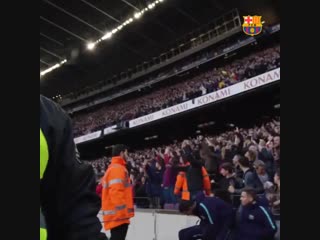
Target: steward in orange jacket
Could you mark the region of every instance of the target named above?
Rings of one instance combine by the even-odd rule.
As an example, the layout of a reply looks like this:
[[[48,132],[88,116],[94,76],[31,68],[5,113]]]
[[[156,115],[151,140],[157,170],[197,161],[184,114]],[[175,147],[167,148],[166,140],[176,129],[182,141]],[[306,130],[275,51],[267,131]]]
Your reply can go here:
[[[126,168],[126,160],[128,152],[126,147],[123,145],[117,145],[113,147],[112,153],[113,157],[109,166],[104,176],[102,181],[103,185],[102,196],[102,209],[103,221],[105,230],[111,230],[111,239],[120,240],[125,240],[128,229],[130,222],[130,218],[134,217],[134,213],[133,192],[131,183],[128,172]]]
[[[191,164],[189,163],[186,164],[187,168],[183,171],[179,172],[176,182],[175,187],[174,194],[176,195],[180,195],[182,189],[181,199],[184,200],[194,200],[196,196],[199,192],[205,192],[207,196],[210,196],[211,192],[211,186],[210,179],[207,172],[205,168],[198,163],[194,164],[195,160]]]

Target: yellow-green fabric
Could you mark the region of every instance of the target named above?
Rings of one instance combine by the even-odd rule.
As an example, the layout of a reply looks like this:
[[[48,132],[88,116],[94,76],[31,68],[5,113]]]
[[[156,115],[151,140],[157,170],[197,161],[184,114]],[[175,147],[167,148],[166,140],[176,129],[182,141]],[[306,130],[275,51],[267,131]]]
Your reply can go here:
[[[40,240],[46,240],[47,238],[47,233],[46,229],[40,228]]]
[[[40,130],[40,179],[42,179],[46,168],[48,163],[49,155],[48,147],[46,139],[41,129]]]
[[[48,145],[45,137],[40,127],[40,180],[42,179],[48,163],[49,157]],[[40,240],[46,240],[47,238],[47,232],[45,228],[41,228],[41,225],[40,227]]]

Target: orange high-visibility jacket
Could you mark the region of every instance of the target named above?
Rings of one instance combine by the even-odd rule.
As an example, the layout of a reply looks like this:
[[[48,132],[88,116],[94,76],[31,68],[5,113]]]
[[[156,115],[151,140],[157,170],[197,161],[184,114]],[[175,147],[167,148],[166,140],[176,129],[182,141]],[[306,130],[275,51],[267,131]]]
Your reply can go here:
[[[181,192],[181,188],[182,190],[182,194],[181,196],[182,200],[191,200],[190,197],[191,199],[190,193],[188,189],[187,179],[186,172],[180,172],[177,177],[174,193],[175,195],[179,195]],[[211,193],[211,184],[210,179],[206,170],[203,166],[202,168],[203,184],[204,191],[208,197]]]
[[[134,217],[134,213],[133,192],[132,187],[127,169],[125,168],[126,163],[124,159],[118,156],[119,157],[113,157],[109,166],[102,180],[103,185],[102,196],[102,207],[101,212],[103,216],[104,226],[105,230],[109,230],[114,228],[123,224],[130,223],[130,218]]]

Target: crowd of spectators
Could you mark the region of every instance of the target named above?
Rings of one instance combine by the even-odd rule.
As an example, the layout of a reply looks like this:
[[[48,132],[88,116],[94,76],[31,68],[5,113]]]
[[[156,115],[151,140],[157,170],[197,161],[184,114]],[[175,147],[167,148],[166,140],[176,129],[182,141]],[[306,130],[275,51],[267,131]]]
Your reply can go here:
[[[101,107],[91,112],[78,113],[74,117],[74,128],[75,136],[83,135],[104,127],[110,126],[124,120],[129,120],[163,109],[199,96],[227,87],[231,85],[263,73],[270,70],[280,67],[280,46],[278,45],[254,53],[241,59],[234,60],[231,64],[210,70],[194,77],[173,85],[155,89],[150,93],[137,98],[112,104],[106,104]]]
[[[135,192],[136,204],[139,207],[163,208],[169,204],[176,204],[179,197],[173,194],[173,190],[179,170],[188,160],[185,156],[186,149],[191,152],[195,159],[202,163],[209,175],[211,180],[213,192],[230,200],[237,206],[240,204],[239,195],[244,187],[250,187],[255,189],[258,194],[263,194],[268,200],[275,214],[280,214],[280,117],[249,129],[240,128],[236,127],[228,131],[218,135],[201,135],[181,141],[174,141],[173,143],[151,148],[132,150],[129,154],[127,161],[128,168]],[[92,165],[97,175],[97,181],[102,177],[111,159],[112,158],[105,157],[87,163]]]

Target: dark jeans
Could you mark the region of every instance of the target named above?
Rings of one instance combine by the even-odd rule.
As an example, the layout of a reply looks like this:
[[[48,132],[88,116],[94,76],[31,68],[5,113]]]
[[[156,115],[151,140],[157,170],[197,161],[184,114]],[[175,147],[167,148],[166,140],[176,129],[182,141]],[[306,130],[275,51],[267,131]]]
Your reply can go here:
[[[163,191],[164,198],[164,202],[168,204],[176,204],[177,202],[176,196],[174,194],[174,186],[169,186],[171,187],[165,187]]]
[[[125,240],[127,233],[129,225],[130,224],[125,224],[121,225],[115,228],[111,229],[111,236],[110,240]]]
[[[198,225],[184,229],[182,229],[179,233],[179,240],[227,240],[231,239],[231,232],[228,226],[227,225],[221,226],[219,226],[220,230],[218,233],[217,230],[214,225],[208,225],[210,224],[206,225]]]
[[[191,227],[184,229],[182,229],[179,233],[179,240],[196,240],[203,239],[203,232],[202,228],[198,225],[196,226]]]
[[[158,209],[162,208],[161,207],[161,201],[160,197],[152,197],[151,200],[151,208]]]

